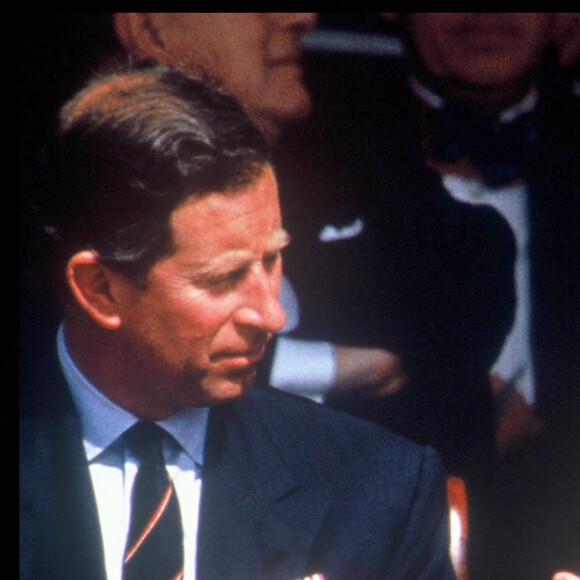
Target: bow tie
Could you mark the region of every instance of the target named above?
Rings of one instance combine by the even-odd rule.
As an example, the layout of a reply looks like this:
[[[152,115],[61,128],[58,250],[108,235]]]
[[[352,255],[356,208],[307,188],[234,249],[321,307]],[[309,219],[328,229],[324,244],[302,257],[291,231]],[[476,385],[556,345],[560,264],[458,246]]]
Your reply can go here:
[[[538,137],[534,112],[524,114],[508,124],[496,118],[486,116],[474,110],[461,106],[447,106],[442,109],[428,109],[425,118],[426,143],[429,156],[435,160],[446,163],[454,163],[466,157],[481,174],[484,181],[489,187],[500,187],[509,183],[520,177],[523,158],[530,145],[536,142]]]

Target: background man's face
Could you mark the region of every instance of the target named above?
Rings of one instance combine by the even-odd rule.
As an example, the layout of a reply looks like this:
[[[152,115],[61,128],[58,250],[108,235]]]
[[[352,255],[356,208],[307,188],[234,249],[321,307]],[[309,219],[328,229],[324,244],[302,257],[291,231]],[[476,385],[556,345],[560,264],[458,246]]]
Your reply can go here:
[[[188,71],[196,71],[201,68],[221,81],[226,89],[246,106],[250,114],[259,122],[285,122],[302,118],[310,112],[310,97],[302,81],[300,36],[316,24],[316,15],[308,13],[152,13],[151,20],[173,65]]]
[[[554,15],[545,13],[411,13],[409,17],[413,41],[426,68],[436,76],[460,81],[473,86],[509,86],[536,66],[549,39],[554,22]]]
[[[173,212],[171,220],[175,251],[152,266],[145,289],[137,288],[127,281],[121,293],[121,331],[129,360],[145,369],[152,380],[140,394],[157,416],[167,415],[189,406],[206,405],[240,396],[253,385],[256,363],[262,358],[268,338],[283,327],[285,317],[278,300],[281,278],[281,251],[289,238],[282,228],[276,181],[270,166],[252,185],[231,193],[211,193],[201,198],[190,197]]]

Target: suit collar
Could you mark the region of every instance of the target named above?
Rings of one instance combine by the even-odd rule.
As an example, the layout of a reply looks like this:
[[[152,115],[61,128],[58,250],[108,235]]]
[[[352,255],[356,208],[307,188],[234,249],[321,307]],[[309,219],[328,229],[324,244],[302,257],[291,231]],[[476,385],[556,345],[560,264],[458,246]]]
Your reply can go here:
[[[20,475],[20,498],[21,502],[20,523],[22,549],[26,551],[21,560],[21,573],[23,578],[43,577],[82,578],[93,580],[104,580],[106,576],[104,566],[103,550],[95,500],[86,463],[79,420],[58,365],[54,364],[45,375],[41,384],[37,384],[27,393],[28,401],[20,419],[21,428],[20,451],[23,465]]]

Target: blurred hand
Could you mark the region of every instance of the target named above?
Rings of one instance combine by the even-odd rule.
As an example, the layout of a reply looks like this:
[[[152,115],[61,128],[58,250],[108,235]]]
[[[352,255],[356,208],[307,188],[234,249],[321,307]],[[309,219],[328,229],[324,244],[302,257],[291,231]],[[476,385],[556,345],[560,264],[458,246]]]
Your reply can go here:
[[[384,349],[336,346],[335,351],[337,369],[335,383],[332,390],[334,393],[355,391],[362,396],[373,398],[378,398],[394,394],[404,387],[407,382],[407,377],[403,369],[402,361],[399,356]]]
[[[544,428],[543,422],[535,415],[534,411],[525,400],[520,393],[514,390],[508,399],[501,417],[496,428],[495,441],[497,450],[502,454],[511,449],[517,447],[525,441],[539,432]],[[493,392],[497,395],[505,388],[507,388],[507,384],[498,377],[490,373],[490,380]]]

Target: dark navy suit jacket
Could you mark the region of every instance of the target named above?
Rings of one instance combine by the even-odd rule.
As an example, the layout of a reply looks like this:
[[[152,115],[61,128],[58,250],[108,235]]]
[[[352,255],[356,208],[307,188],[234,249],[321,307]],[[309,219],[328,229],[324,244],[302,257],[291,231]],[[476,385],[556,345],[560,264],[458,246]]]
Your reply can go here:
[[[444,474],[436,453],[366,423],[301,399],[257,386],[249,395],[211,410],[203,478],[198,546],[198,579],[246,579],[291,580],[319,572],[328,580],[389,578],[430,579],[454,577],[448,557],[448,529]],[[20,428],[20,577],[25,580],[52,579],[105,580],[101,538],[90,477],[82,445],[79,420],[57,364],[46,365],[39,351],[34,365],[23,368],[23,376],[31,370],[35,378],[23,377]]]

